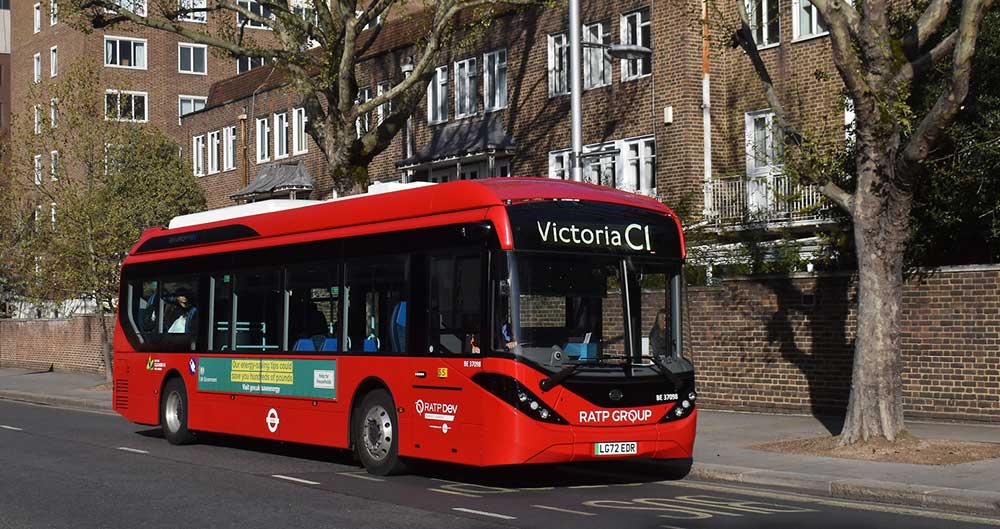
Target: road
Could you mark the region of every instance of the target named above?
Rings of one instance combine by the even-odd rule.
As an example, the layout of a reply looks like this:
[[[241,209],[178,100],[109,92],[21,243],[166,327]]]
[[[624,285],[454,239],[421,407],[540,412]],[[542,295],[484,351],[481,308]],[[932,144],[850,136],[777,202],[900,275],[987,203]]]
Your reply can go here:
[[[474,469],[444,465],[419,465],[411,475],[383,478],[367,475],[343,452],[321,448],[218,436],[200,436],[198,444],[178,447],[166,442],[155,429],[132,424],[115,415],[72,410],[0,400],[0,528],[71,527],[187,527],[460,528],[657,528],[690,529],[713,528],[898,528],[916,529],[1000,527],[1000,520],[796,495],[781,492],[696,482],[663,480],[664,468],[651,464],[570,465],[491,470]]]

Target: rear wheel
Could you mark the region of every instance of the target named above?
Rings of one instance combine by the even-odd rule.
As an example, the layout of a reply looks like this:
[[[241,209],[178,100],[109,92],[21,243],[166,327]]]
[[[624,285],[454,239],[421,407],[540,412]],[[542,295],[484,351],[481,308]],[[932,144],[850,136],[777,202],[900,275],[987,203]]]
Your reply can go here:
[[[187,444],[193,440],[193,434],[188,429],[187,419],[188,403],[185,386],[182,380],[178,378],[172,378],[166,384],[161,395],[161,406],[160,421],[164,436],[170,443],[178,445]]]
[[[398,418],[393,401],[388,392],[381,388],[370,392],[363,398],[360,405],[354,412],[353,436],[355,452],[368,472],[375,475],[389,475],[404,472],[405,466],[398,456]]]

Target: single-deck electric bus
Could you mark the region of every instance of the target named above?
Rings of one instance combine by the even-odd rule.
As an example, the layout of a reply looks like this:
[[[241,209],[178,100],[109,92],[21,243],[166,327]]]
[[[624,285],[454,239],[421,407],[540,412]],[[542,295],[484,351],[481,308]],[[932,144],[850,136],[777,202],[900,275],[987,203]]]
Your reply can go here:
[[[175,444],[190,442],[196,432],[213,432],[352,449],[371,474],[400,472],[405,457],[484,466],[631,458],[691,458],[697,414],[693,367],[681,354],[681,267],[686,250],[678,217],[656,200],[593,185],[538,178],[507,178],[434,184],[374,184],[368,194],[325,201],[271,200],[174,218],[168,227],[147,230],[124,261],[114,348],[114,409],[132,422],[161,426],[166,439]]]

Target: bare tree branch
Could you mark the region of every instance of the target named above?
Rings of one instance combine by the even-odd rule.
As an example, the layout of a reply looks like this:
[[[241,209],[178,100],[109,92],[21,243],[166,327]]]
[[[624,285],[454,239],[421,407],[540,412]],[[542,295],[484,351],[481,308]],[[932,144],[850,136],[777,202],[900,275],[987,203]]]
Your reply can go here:
[[[903,37],[902,41],[904,52],[911,58],[915,57],[928,42],[931,36],[935,35],[946,19],[952,0],[932,0],[913,26]]]
[[[951,76],[945,89],[913,133],[902,152],[903,156],[901,161],[903,165],[915,165],[925,158],[946,127],[952,123],[967,95],[972,67],[971,62],[976,47],[976,43],[982,20],[994,0],[965,0],[961,10],[957,39],[953,54]]]
[[[958,30],[950,34],[933,48],[926,53],[903,65],[893,80],[894,83],[903,82],[911,82],[916,78],[924,74],[932,69],[934,65],[952,54],[958,37]]]

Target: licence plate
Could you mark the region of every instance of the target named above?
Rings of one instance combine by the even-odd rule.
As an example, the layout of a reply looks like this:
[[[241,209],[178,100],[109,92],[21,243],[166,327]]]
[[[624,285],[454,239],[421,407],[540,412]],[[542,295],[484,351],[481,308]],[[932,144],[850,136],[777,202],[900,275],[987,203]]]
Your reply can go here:
[[[594,455],[597,456],[624,455],[637,455],[637,442],[605,442],[603,443],[594,443]]]

